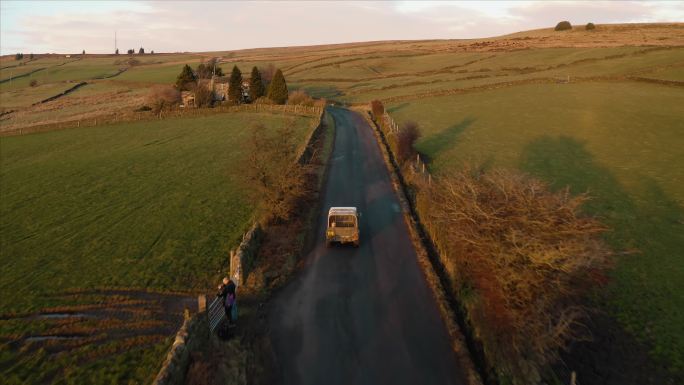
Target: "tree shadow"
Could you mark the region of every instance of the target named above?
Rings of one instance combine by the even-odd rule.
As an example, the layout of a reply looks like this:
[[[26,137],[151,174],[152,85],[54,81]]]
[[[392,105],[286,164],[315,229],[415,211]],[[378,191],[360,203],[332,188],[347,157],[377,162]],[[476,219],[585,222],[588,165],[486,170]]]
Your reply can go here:
[[[303,86],[299,88],[304,90],[308,95],[314,98],[332,98],[346,95],[341,90],[334,86],[327,85],[325,86]]]
[[[596,294],[594,304],[601,308],[587,321],[593,335],[593,341],[574,343],[569,352],[562,355],[565,363],[553,368],[562,379],[569,379],[569,371],[577,371],[579,383],[608,384],[638,383],[643,384],[676,384],[682,379],[681,368],[683,338],[674,325],[684,324],[684,315],[675,310],[684,308],[684,298],[673,294],[681,291],[684,273],[681,267],[681,254],[684,249],[684,210],[651,178],[643,178],[628,191],[607,168],[598,163],[582,142],[567,136],[555,137],[543,136],[529,143],[523,150],[519,165],[521,169],[547,182],[554,191],[568,186],[573,194],[588,192],[592,199],[583,208],[585,212],[599,217],[611,230],[605,234],[605,239],[616,253],[616,267],[612,274],[608,290]],[[670,361],[670,372],[666,367]]]
[[[429,154],[429,158],[436,158],[438,154],[448,148],[453,146],[458,138],[475,120],[474,118],[466,117],[462,121],[447,128],[436,134],[427,137],[419,142],[418,146],[422,153]]]
[[[393,113],[398,111],[410,105],[411,104],[407,102],[403,102],[405,103],[398,104],[394,106],[386,108],[388,113]]]

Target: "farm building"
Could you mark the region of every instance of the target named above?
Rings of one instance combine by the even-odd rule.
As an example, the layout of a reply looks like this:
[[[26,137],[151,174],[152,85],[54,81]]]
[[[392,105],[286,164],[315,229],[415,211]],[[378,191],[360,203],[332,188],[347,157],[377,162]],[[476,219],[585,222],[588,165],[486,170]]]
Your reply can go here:
[[[229,100],[229,77],[225,76],[221,77],[215,76],[211,79],[199,79],[198,84],[213,90],[213,102],[223,102]],[[183,91],[181,94],[182,102],[181,107],[195,107],[195,96],[193,91]],[[244,80],[241,85],[242,99],[239,103],[246,103],[250,102],[249,91],[249,80]]]
[[[182,91],[181,94],[181,107],[195,107],[195,96],[193,92],[189,91]]]

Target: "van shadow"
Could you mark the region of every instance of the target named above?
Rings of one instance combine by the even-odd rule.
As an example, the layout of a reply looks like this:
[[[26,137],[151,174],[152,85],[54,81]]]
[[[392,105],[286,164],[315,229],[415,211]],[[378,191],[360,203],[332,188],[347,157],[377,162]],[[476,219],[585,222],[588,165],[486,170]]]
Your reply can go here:
[[[597,294],[593,301],[599,308],[586,323],[593,335],[592,341],[574,343],[568,352],[562,354],[563,363],[556,366],[553,371],[560,379],[570,378],[570,371],[577,371],[578,382],[609,385],[630,383],[649,384],[681,383],[681,373],[674,374],[665,368],[667,357],[677,356],[677,351],[681,351],[682,340],[672,342],[673,325],[680,321],[672,308],[683,308],[683,300],[674,298],[667,293],[681,292],[683,279],[677,276],[679,255],[684,248],[684,210],[675,200],[671,199],[654,179],[644,178],[628,192],[608,169],[598,163],[582,142],[568,136],[555,137],[543,136],[531,142],[524,148],[519,164],[521,169],[549,183],[553,190],[569,187],[573,194],[588,192],[592,199],[584,205],[584,211],[598,217],[612,229],[603,237],[616,253],[616,267],[607,291]],[[653,355],[657,351],[666,352],[663,356]],[[659,329],[657,334],[644,331]]]
[[[436,134],[428,136],[418,142],[418,147],[422,153],[429,154],[429,159],[436,158],[438,154],[449,148],[454,146],[459,137],[475,120],[474,118],[466,117],[462,121],[443,130]]]

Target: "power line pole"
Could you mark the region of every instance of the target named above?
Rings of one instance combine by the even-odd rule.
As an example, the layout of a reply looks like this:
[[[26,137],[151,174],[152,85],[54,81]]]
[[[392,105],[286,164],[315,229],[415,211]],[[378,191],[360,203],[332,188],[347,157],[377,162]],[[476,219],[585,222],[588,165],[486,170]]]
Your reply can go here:
[[[115,46],[115,52],[116,52],[118,48],[117,39],[117,32],[115,29],[115,40],[114,38]]]

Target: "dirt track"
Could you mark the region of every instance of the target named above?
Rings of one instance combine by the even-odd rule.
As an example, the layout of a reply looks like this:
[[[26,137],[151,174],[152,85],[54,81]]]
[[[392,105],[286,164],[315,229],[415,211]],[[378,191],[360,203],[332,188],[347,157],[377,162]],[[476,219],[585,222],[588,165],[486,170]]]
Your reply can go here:
[[[268,323],[277,365],[279,382],[286,384],[465,384],[462,372],[457,365],[447,333],[418,264],[398,202],[371,129],[360,115],[343,109],[329,108],[336,124],[335,148],[332,155],[315,245],[306,258],[304,270],[272,300]],[[357,206],[361,214],[361,248],[345,247],[324,248],[325,215],[329,206]]]

